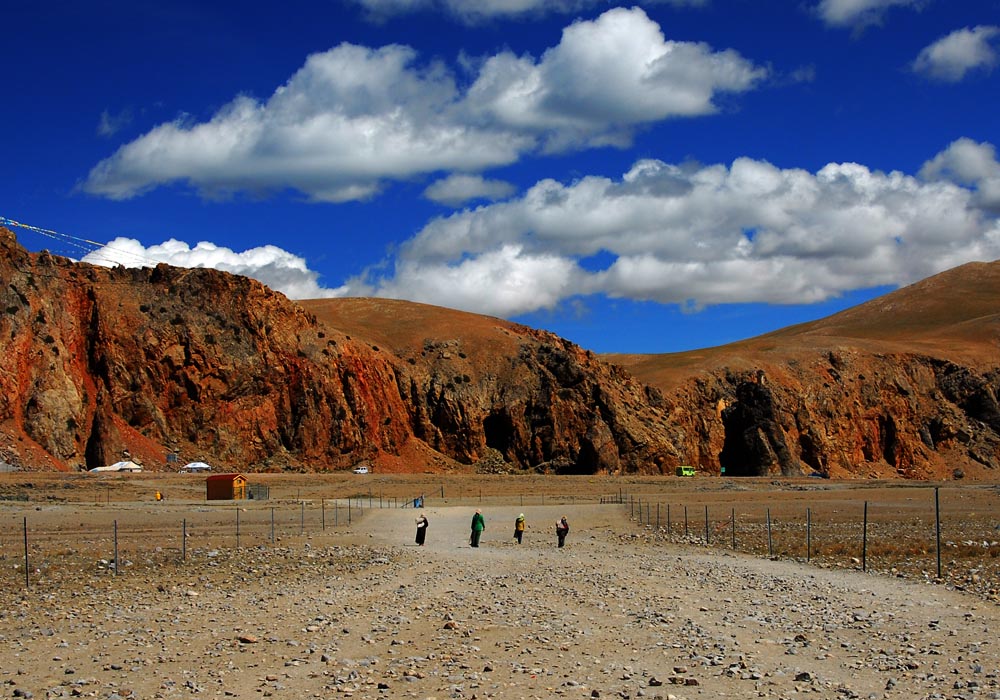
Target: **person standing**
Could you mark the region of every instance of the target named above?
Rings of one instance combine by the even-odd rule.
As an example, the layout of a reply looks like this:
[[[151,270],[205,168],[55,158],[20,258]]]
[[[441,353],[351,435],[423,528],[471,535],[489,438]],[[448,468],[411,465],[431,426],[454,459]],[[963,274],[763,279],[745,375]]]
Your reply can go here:
[[[516,519],[515,522],[514,537],[518,544],[522,544],[522,539],[526,525],[525,517],[522,512]]]
[[[485,529],[485,521],[480,509],[477,509],[472,519],[470,545],[474,547],[478,548],[482,533]]]
[[[416,530],[415,543],[419,546],[424,546],[425,542],[426,533],[428,525],[428,521],[425,515],[421,514],[416,520]]]
[[[564,547],[566,537],[569,531],[569,526],[567,518],[564,516],[556,523],[556,531],[558,542],[558,547],[560,548]]]

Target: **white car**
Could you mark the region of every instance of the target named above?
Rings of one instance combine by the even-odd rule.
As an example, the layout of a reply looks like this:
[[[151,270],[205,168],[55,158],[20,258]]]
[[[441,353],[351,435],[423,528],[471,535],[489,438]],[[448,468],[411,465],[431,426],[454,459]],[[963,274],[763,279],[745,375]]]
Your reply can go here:
[[[353,473],[358,474],[367,474],[369,473],[369,469],[365,466],[360,466],[362,467],[356,467],[353,471]]]

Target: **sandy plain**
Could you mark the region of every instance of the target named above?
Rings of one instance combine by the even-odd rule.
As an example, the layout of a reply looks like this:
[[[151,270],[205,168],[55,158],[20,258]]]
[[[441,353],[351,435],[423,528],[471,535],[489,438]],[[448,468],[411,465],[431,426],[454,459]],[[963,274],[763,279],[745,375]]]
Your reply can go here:
[[[754,480],[355,475],[249,475],[271,488],[267,502],[205,502],[203,477],[149,474],[122,476],[11,474],[0,481],[0,666],[0,697],[194,698],[198,697],[377,698],[718,698],[1000,698],[1000,607],[996,603],[998,490],[992,485],[928,484]],[[403,504],[422,493],[430,523],[426,547],[413,544],[415,511]],[[944,576],[935,575],[933,496],[938,496],[944,532]],[[858,561],[858,514],[867,502],[872,540],[863,571]],[[479,549],[468,547],[468,524],[476,507],[486,516],[487,530]],[[554,520],[565,514],[573,525],[566,548],[555,548]],[[512,540],[513,519],[523,511],[530,526],[521,546]],[[814,528],[809,561],[802,546],[806,509]],[[730,545],[735,514],[736,550]]]

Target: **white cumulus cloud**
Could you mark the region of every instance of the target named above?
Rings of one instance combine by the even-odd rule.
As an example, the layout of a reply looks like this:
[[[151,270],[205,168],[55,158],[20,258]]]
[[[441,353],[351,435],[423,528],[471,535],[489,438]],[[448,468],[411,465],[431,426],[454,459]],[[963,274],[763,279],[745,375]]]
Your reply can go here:
[[[333,297],[342,295],[343,290],[325,288],[319,284],[319,274],[309,269],[304,259],[273,245],[260,246],[240,252],[208,242],[200,242],[192,248],[187,243],[174,239],[147,247],[134,239],[119,237],[84,257],[83,262],[105,266],[150,267],[163,263],[179,267],[216,269],[253,278],[293,299]]]
[[[971,260],[991,260],[1000,257],[1000,225],[985,191],[1000,168],[990,145],[961,141],[927,162],[919,177],[897,172],[883,173],[855,163],[832,163],[815,172],[779,168],[765,161],[741,157],[729,165],[671,164],[656,160],[641,160],[619,179],[593,176],[568,184],[543,179],[519,198],[435,219],[400,249],[394,270],[347,281],[348,292],[392,296],[505,315],[553,307],[577,295],[597,294],[688,306],[756,302],[788,304],[821,301],[855,289],[908,283]],[[596,258],[610,261],[600,270],[584,263]]]
[[[1000,35],[1000,26],[977,26],[973,28],[965,28],[954,31],[923,49],[913,63],[913,69],[932,78],[948,82],[959,82],[971,71],[978,69],[989,71],[997,64],[998,58],[997,50],[994,45]]]
[[[587,280],[572,260],[556,252],[530,251],[517,244],[500,246],[464,260],[439,261],[405,258],[398,261],[393,278],[379,280],[378,286],[371,286],[361,280],[354,280],[345,287],[347,296],[379,296],[405,299],[492,315],[509,316],[544,308],[553,308],[562,300],[578,293]]]
[[[486,179],[478,175],[456,174],[437,181],[424,190],[424,196],[428,199],[445,205],[454,207],[473,200],[483,199],[493,201],[505,198],[513,194],[517,189],[510,183],[505,181],[493,179]]]
[[[539,59],[505,53],[483,58],[471,86],[463,92],[452,70],[441,62],[422,63],[414,49],[394,44],[376,49],[346,43],[314,56],[266,101],[239,95],[205,122],[179,120],[159,125],[97,164],[80,187],[87,193],[125,200],[169,183],[186,183],[207,197],[223,197],[235,192],[264,193],[292,188],[315,201],[343,202],[373,197],[387,181],[409,179],[437,171],[473,173],[508,164],[542,149],[564,149],[628,143],[633,128],[667,118],[695,116],[715,112],[718,93],[751,91],[767,73],[733,51],[715,51],[704,44],[666,41],[658,25],[639,8],[619,9],[566,28],[561,41]]]
[[[816,9],[822,20],[830,26],[860,28],[880,24],[890,8],[895,6],[906,7],[918,7],[923,0],[821,0]]]
[[[925,163],[920,172],[921,176],[928,180],[956,182],[974,189],[976,203],[984,209],[1000,213],[1000,164],[997,159],[995,146],[988,143],[979,143],[967,138],[963,138],[954,142],[944,151]]]
[[[667,41],[659,26],[638,9],[617,9],[610,10],[593,21],[578,21],[564,29],[561,42],[538,59],[506,52],[486,60],[468,96],[469,109],[509,127],[547,135],[547,147],[558,149],[586,144],[628,143],[630,127],[674,117],[706,115],[717,111],[713,100],[719,93],[751,90],[768,73],[732,51],[715,52],[707,44]]]

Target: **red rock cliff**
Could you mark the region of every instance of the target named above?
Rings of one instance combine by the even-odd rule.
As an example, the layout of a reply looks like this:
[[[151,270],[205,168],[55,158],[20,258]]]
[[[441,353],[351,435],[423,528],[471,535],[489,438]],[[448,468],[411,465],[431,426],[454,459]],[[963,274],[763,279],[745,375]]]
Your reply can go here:
[[[125,450],[151,467],[164,466],[169,453],[242,469],[271,468],[334,469],[387,456],[440,454],[443,463],[472,464],[494,447],[513,469],[540,466],[564,471],[639,470],[673,449],[640,383],[557,337],[506,324],[496,332],[504,336],[504,352],[481,361],[453,340],[431,340],[400,355],[363,338],[354,338],[253,280],[215,271],[158,266],[154,269],[99,268],[21,249],[11,232],[0,229],[0,351],[4,359],[0,380],[0,458],[27,468],[87,468],[117,461]],[[401,466],[419,471],[427,465],[416,461]]]

